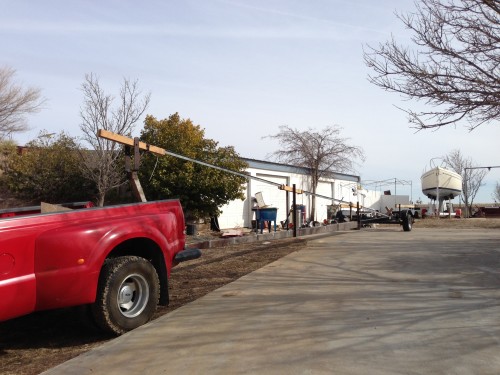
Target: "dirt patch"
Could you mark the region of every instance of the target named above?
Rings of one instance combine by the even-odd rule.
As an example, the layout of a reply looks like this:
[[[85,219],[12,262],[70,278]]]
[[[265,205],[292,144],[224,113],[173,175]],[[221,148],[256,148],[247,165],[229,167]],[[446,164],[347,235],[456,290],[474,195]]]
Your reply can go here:
[[[83,307],[40,312],[8,321],[0,323],[0,374],[12,374],[21,375],[38,374],[61,363],[100,345],[114,337],[101,333],[87,317],[87,309]],[[201,297],[214,290],[305,246],[305,240],[286,239],[278,241],[244,244],[203,250],[203,258],[181,264],[174,268],[169,282],[170,298],[170,306],[158,308],[154,318],[161,316]]]

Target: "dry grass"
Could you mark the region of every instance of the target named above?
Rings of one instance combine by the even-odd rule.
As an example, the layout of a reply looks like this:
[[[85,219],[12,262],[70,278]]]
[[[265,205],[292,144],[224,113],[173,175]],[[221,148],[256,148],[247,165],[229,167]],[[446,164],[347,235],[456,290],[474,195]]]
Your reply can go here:
[[[471,218],[467,219],[459,218],[439,218],[441,219],[433,218],[417,219],[414,225],[414,229],[423,228],[447,228],[466,229],[481,228],[500,229],[500,218]]]

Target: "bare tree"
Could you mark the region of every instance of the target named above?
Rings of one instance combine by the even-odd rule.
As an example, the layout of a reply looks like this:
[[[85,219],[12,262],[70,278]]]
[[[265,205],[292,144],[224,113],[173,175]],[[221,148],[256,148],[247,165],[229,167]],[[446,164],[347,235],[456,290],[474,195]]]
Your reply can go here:
[[[500,184],[497,182],[493,193],[492,196],[496,204],[500,203]]]
[[[84,95],[84,104],[80,111],[82,121],[80,128],[84,134],[83,139],[93,148],[92,152],[83,153],[85,172],[88,178],[95,182],[98,194],[98,205],[103,207],[106,193],[124,183],[125,177],[120,159],[120,145],[114,142],[97,137],[97,131],[101,129],[124,135],[130,135],[134,128],[136,123],[145,111],[150,101],[150,93],[142,97],[137,85],[137,81],[132,82],[128,79],[124,79],[119,95],[119,102],[117,106],[113,107],[114,98],[104,93],[97,76],[91,73],[86,75],[82,88]]]
[[[367,66],[373,69],[374,74],[369,76],[370,82],[390,92],[399,93],[410,99],[421,101],[433,108],[428,111],[417,112],[403,109],[408,114],[411,126],[418,129],[434,128],[462,122],[471,130],[485,123],[498,121],[500,114],[500,3],[494,0],[415,0],[416,12],[408,14],[395,14],[414,35],[412,41],[417,45],[417,51],[398,44],[394,38],[375,48],[368,46],[364,53],[364,59]]]
[[[39,89],[35,88],[24,88],[20,85],[14,83],[15,70],[8,67],[0,67],[0,140],[4,139],[14,133],[21,132],[28,130],[28,125],[26,121],[26,115],[39,111],[44,101],[41,97],[41,93]]]
[[[475,163],[469,158],[463,156],[460,150],[457,149],[450,152],[450,153],[443,157],[443,160],[447,166],[462,176],[462,193],[461,195],[466,207],[466,216],[467,218],[472,211],[472,206],[475,198],[481,186],[485,186],[482,182],[487,172],[485,169],[474,169]]]
[[[310,173],[311,191],[315,194],[320,179],[331,176],[335,172],[339,172],[354,171],[356,163],[355,159],[365,160],[363,150],[359,147],[348,144],[349,139],[340,137],[341,128],[334,126],[329,126],[319,131],[314,130],[310,128],[304,131],[293,129],[288,126],[281,126],[278,133],[268,137],[279,141],[281,149],[270,154],[279,161],[288,163],[292,165],[307,168]],[[311,203],[310,220],[314,220],[315,216],[315,195],[313,195]]]

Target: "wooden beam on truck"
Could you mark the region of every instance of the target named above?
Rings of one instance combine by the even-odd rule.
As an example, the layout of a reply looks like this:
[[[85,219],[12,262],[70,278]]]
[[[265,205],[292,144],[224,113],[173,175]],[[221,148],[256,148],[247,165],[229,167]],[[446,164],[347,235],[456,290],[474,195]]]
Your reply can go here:
[[[98,129],[98,136],[102,138],[110,140],[125,145],[133,147],[134,145],[134,139],[102,129]],[[166,150],[162,148],[156,146],[150,145],[144,142],[139,142],[139,147],[141,150],[145,150],[157,155],[162,156],[167,154]]]

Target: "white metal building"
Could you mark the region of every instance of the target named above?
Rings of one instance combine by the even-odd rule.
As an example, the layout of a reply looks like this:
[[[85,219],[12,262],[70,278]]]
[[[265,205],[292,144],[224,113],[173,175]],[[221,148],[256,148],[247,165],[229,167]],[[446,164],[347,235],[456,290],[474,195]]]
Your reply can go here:
[[[255,204],[254,196],[257,192],[261,192],[266,205],[278,208],[277,222],[285,221],[290,210],[293,195],[277,188],[280,184],[291,186],[295,184],[297,189],[301,189],[305,191],[311,191],[307,169],[278,163],[249,159],[244,159],[248,164],[247,172],[249,176],[256,177],[272,182],[272,184],[259,180],[248,178],[244,194],[246,199],[233,201],[221,208],[222,213],[218,220],[221,229],[244,227],[250,228],[254,215],[252,208]],[[360,204],[364,204],[361,199],[368,199],[360,194],[354,194],[357,190],[360,180],[360,176],[339,173],[335,173],[331,178],[322,179],[319,183],[316,193],[331,199],[316,197],[316,216],[315,220],[321,222],[327,218],[327,205],[338,204],[334,199],[356,203],[360,199]],[[308,217],[311,204],[311,196],[307,194],[298,194],[296,203],[304,205]],[[367,206],[369,202],[364,202]]]

